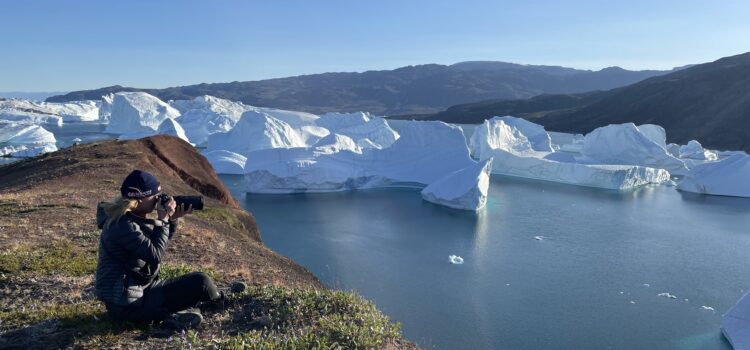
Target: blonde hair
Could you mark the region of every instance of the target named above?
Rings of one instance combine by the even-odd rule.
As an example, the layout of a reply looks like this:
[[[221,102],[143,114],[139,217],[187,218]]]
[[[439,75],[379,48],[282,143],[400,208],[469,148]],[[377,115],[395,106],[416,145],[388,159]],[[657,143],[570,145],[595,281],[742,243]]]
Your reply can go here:
[[[139,200],[120,196],[115,198],[112,202],[103,203],[102,206],[107,218],[105,222],[104,227],[109,227],[111,223],[115,222],[128,212],[132,211],[134,209],[138,206],[138,201]]]

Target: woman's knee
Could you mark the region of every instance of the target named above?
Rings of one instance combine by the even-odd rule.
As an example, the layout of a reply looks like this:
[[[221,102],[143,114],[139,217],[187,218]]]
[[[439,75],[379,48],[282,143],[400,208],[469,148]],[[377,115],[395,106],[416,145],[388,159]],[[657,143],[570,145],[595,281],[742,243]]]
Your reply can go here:
[[[203,286],[214,286],[214,281],[212,280],[210,276],[203,272],[194,272],[189,274],[189,278],[193,281],[195,281],[193,283]]]

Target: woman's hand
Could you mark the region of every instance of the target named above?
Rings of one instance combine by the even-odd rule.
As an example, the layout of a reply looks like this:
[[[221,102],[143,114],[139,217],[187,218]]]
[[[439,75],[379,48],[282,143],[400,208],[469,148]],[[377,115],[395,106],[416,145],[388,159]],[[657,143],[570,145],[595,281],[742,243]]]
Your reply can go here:
[[[176,202],[174,198],[170,197],[166,204],[163,205],[160,203],[157,204],[157,218],[160,220],[165,220],[170,218],[174,216],[176,209]]]
[[[171,217],[172,219],[176,219],[185,215],[188,214],[192,213],[193,211],[192,205],[183,203],[179,206]]]

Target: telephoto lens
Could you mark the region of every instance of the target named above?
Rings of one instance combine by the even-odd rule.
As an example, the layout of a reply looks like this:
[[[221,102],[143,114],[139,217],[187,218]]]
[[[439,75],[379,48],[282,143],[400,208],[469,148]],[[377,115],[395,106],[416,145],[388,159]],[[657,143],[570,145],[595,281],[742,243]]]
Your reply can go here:
[[[185,204],[185,208],[191,206],[193,210],[203,210],[204,206],[204,201],[202,196],[174,196],[174,198],[178,207],[182,204]]]

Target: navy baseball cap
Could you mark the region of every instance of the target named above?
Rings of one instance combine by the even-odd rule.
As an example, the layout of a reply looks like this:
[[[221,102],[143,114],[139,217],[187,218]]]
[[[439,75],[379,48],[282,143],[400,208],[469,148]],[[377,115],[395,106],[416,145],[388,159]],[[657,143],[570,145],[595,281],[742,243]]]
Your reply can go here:
[[[128,198],[139,199],[154,195],[160,193],[161,191],[160,183],[156,177],[149,173],[141,170],[133,170],[125,179],[121,187],[121,195]]]

